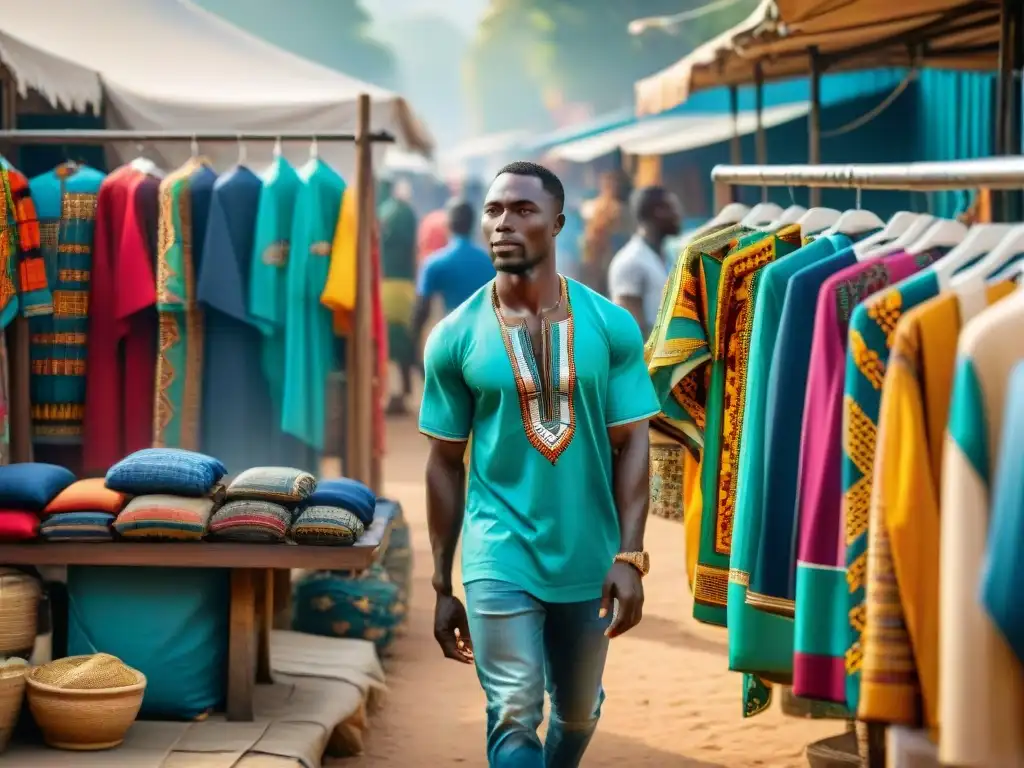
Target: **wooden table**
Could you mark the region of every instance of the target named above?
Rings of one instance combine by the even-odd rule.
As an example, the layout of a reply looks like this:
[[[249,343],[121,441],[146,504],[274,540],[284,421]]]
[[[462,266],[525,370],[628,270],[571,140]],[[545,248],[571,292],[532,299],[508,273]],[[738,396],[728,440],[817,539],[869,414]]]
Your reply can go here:
[[[377,561],[387,547],[392,520],[378,518],[354,546],[341,547],[275,544],[193,542],[157,543],[119,541],[107,543],[0,543],[0,565],[60,566],[74,565],[207,568],[228,568],[231,572],[227,720],[248,722],[254,719],[253,700],[255,683],[271,683],[269,636],[273,624],[275,571],[297,569],[363,571]]]

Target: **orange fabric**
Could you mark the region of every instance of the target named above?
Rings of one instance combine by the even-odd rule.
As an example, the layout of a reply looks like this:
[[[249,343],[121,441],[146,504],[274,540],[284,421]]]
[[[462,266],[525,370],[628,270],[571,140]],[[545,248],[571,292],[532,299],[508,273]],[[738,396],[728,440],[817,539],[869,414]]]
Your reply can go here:
[[[123,507],[128,497],[122,493],[107,489],[103,478],[91,478],[77,481],[73,483],[55,497],[44,510],[45,515],[69,512],[97,511],[117,514]]]
[[[417,257],[419,265],[423,264],[429,256],[447,245],[449,237],[446,210],[440,209],[427,214],[421,221],[417,233]]]

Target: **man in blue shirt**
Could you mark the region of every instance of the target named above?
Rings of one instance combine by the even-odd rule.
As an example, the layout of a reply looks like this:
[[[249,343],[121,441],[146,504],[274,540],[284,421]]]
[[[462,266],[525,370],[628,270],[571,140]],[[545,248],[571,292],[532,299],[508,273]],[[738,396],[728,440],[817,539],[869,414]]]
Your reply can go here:
[[[554,242],[564,226],[562,183],[549,170],[531,163],[512,163],[497,175],[484,202],[483,229],[497,276],[462,303],[432,330],[424,354],[425,374],[419,429],[431,439],[426,481],[430,538],[434,560],[435,636],[446,657],[475,666],[487,700],[487,755],[491,768],[577,768],[596,726],[604,696],[601,681],[609,638],[624,633],[640,622],[648,558],[642,546],[649,499],[648,419],[661,410],[644,361],[641,333],[630,313],[581,284],[557,274]],[[453,594],[453,558],[461,533],[466,606]],[[552,701],[545,745],[535,732],[542,721],[545,685]],[[468,483],[464,457],[471,437]]]

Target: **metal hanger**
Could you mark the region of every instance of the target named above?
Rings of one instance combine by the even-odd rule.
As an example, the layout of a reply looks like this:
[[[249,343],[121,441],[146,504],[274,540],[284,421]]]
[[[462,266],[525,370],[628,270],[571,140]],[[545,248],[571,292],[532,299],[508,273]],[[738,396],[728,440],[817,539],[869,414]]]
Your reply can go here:
[[[276,137],[273,148],[273,156],[275,159],[281,157],[283,153],[282,142],[281,137]]]
[[[238,152],[237,165],[242,166],[246,165],[247,155],[247,149],[243,140],[243,136],[240,132],[238,135]]]
[[[193,133],[190,143],[190,150],[192,159],[198,159],[200,152],[199,145],[197,137]]]
[[[132,168],[140,173],[158,178],[162,178],[166,175],[153,161],[145,156],[145,149],[144,145],[140,143],[137,147],[138,156],[128,165]]]
[[[319,156],[318,151],[318,142],[316,136],[313,136],[311,141],[310,148],[309,156],[311,160],[317,160]]]

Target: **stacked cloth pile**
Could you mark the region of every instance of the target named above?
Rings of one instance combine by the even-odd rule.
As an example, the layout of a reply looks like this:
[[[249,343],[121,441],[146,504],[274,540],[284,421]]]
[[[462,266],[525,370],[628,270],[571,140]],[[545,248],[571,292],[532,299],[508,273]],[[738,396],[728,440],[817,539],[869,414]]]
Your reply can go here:
[[[377,499],[373,491],[360,482],[345,478],[322,480],[311,495],[298,506],[296,517],[291,530],[291,538],[299,544],[329,545],[351,545],[361,537],[374,518]]]
[[[75,475],[66,468],[50,464],[34,463],[18,463],[0,467],[0,541],[11,542],[31,540],[37,538],[40,532],[40,525],[48,507],[55,498],[75,482]]]
[[[153,448],[136,451],[110,468],[105,479],[106,489],[130,495],[132,499],[116,517],[112,526],[120,537],[130,540],[147,540],[197,541],[203,539],[206,535],[215,506],[223,495],[223,487],[220,482],[226,473],[224,465],[218,460],[200,453],[177,449]]]

